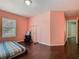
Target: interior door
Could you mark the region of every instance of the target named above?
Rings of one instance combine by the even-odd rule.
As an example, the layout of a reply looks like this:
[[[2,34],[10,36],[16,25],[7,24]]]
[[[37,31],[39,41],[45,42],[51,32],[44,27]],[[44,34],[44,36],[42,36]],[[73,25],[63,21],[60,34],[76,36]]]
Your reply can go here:
[[[71,39],[71,41],[77,43],[77,24],[76,20],[68,20],[67,23],[67,39]]]
[[[76,22],[68,22],[68,36],[69,38],[76,37]]]
[[[33,42],[36,43],[37,41],[37,26],[34,24],[32,24],[32,28],[31,29]]]

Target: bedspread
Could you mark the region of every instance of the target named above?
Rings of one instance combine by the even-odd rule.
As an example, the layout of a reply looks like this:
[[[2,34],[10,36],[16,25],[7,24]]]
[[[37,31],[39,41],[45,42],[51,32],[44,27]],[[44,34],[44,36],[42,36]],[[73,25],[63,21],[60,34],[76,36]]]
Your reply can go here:
[[[22,53],[26,50],[25,47],[14,41],[5,41],[7,42],[0,43],[0,59],[11,59],[13,57],[18,55]]]

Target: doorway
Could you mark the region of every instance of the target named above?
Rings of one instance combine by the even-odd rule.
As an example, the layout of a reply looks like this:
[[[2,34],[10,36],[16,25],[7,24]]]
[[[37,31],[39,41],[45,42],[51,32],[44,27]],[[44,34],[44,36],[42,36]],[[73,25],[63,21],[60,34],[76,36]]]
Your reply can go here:
[[[77,44],[78,42],[78,32],[77,34],[78,30],[78,21],[76,20],[67,20],[67,40],[69,43],[70,44]]]

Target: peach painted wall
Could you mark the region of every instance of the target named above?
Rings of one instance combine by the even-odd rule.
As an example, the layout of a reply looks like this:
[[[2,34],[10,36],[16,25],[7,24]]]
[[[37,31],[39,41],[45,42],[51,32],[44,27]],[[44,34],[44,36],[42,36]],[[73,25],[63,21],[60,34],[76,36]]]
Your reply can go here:
[[[64,12],[51,12],[51,43],[53,46],[60,45],[64,45],[65,33],[65,21]]]
[[[0,40],[6,39],[10,40],[23,41],[24,39],[25,32],[27,31],[28,27],[28,25],[29,21],[27,17],[25,17],[17,15],[7,12],[0,10]],[[1,25],[2,21],[2,19],[1,21],[2,17],[8,17],[16,20],[16,37],[6,38],[2,38],[1,33],[2,35],[2,23]]]
[[[30,21],[30,28],[32,29],[30,29],[32,32],[32,37],[34,42],[38,42],[43,44],[50,45],[50,10],[49,12],[45,12],[31,18]]]
[[[45,12],[36,16],[32,17],[30,20],[30,29],[32,32],[32,37],[34,42],[38,42],[46,45],[53,46],[64,45],[65,41],[64,38],[65,40],[65,21],[64,12],[56,12],[48,11],[50,12]]]

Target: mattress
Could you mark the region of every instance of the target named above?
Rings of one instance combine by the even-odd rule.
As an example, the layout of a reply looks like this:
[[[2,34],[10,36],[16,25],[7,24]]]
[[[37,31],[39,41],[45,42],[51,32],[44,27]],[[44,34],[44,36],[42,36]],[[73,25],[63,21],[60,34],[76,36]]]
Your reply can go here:
[[[26,48],[20,44],[14,41],[5,41],[7,42],[0,43],[0,59],[10,59],[21,54],[25,52]]]

